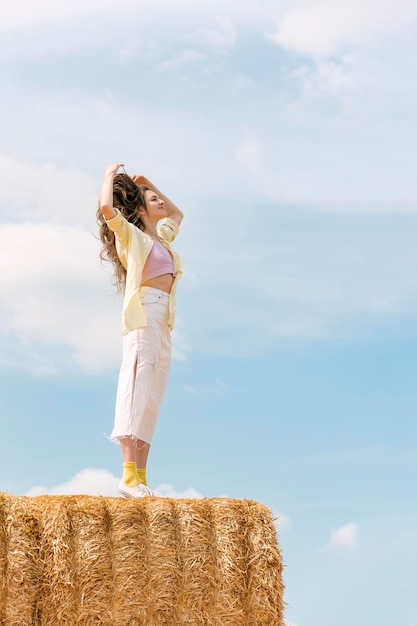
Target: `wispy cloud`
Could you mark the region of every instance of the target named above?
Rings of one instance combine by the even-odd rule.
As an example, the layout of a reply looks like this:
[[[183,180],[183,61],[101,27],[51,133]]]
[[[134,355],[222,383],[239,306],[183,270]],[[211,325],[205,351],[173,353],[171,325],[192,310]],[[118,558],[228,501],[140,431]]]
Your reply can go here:
[[[70,3],[59,0],[39,0],[35,5],[28,0],[19,0],[16,2],[8,5],[2,15],[2,20],[0,28],[5,29],[15,28],[23,25],[40,23],[48,21],[61,21],[78,16],[83,16],[109,10],[115,11],[115,5],[113,0],[74,0]],[[193,7],[195,0],[142,0],[140,10],[152,12],[156,8],[160,10],[165,7],[172,8],[173,3],[178,10],[184,7]],[[133,9],[137,8],[137,2],[133,0],[118,0],[117,11]]]
[[[363,42],[384,30],[408,21],[417,15],[417,8],[414,0],[403,0],[393,3],[388,0],[335,0],[331,2],[318,2],[314,0],[304,0],[299,3],[292,3],[282,17],[278,31],[272,38],[275,43],[298,52],[316,55],[328,55],[338,51],[342,46]]]
[[[111,288],[105,286],[106,278],[98,262],[98,247],[91,234],[81,228],[51,224],[25,224],[5,224],[0,227],[0,263],[4,267],[12,260],[8,272],[1,275],[0,315],[2,320],[2,336],[4,344],[13,343],[16,360],[20,360],[25,369],[37,373],[54,373],[66,362],[87,370],[101,369],[104,362],[113,367],[119,351],[117,341],[119,325],[112,305]],[[105,311],[102,303],[109,299],[109,305]],[[6,366],[3,352],[2,365]],[[116,341],[107,340],[112,336]]]
[[[201,45],[222,50],[232,47],[236,42],[237,34],[235,25],[230,17],[222,16],[224,17],[217,17],[213,23],[207,26],[197,27],[196,31],[188,35],[189,39]]]
[[[49,488],[42,486],[36,486],[29,489],[24,495],[27,496],[50,495],[63,495],[82,494],[93,495],[112,496],[117,495],[117,487],[120,480],[107,470],[94,468],[86,468],[77,473],[66,482],[57,485]]]
[[[161,483],[156,489],[156,494],[162,497],[183,498],[201,498],[204,496],[192,487],[190,487],[182,491],[177,490],[174,486],[168,483]]]
[[[274,516],[276,519],[275,523],[278,531],[279,532],[290,530],[292,526],[291,519],[286,515],[282,513],[279,513],[275,514],[274,512]]]
[[[59,168],[55,163],[32,164],[7,154],[0,154],[0,206],[3,217],[11,221],[52,222],[56,224],[79,225],[90,228],[94,223],[94,214],[97,204],[98,180],[74,167]]]
[[[358,548],[358,528],[356,524],[351,522],[331,531],[329,540],[327,545],[328,549],[332,550],[340,548],[348,550],[352,550]]]
[[[190,384],[185,386],[185,390],[188,394],[197,395],[202,395],[207,396],[218,395],[224,393],[227,388],[226,384],[220,379],[216,379],[214,383],[210,385],[208,384],[203,385],[199,384]]]
[[[95,496],[99,495],[104,496],[118,496],[118,486],[120,479],[116,477],[110,472],[104,469],[92,468],[86,468],[77,473],[66,482],[62,483],[50,488],[40,486],[36,486],[28,490],[24,495],[29,496],[48,495],[62,495],[83,494]],[[178,490],[171,484],[164,483],[155,488],[157,495],[162,497],[185,498],[199,498],[204,497],[192,487],[189,487],[183,491]]]
[[[249,167],[251,169],[255,169],[259,168],[262,164],[262,145],[260,139],[255,138],[244,141],[238,148],[236,155],[239,162],[245,166]]]
[[[174,58],[164,60],[159,66],[161,70],[170,71],[177,71],[181,70],[188,65],[197,63],[205,58],[205,54],[197,50],[191,49],[186,49],[176,56],[172,57]]]

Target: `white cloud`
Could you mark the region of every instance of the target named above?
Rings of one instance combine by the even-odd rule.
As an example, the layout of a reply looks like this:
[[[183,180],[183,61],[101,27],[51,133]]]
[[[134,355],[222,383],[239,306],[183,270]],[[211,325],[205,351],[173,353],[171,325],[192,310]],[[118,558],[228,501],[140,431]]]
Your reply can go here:
[[[101,269],[98,259],[98,246],[92,235],[81,228],[68,226],[23,223],[19,224],[4,224],[0,226],[0,266],[9,268],[0,274],[0,317],[2,321],[3,343],[13,345],[16,359],[22,367],[36,373],[53,373],[65,363],[71,362],[83,370],[95,370],[114,366],[119,356],[120,333],[118,316],[113,297],[108,296],[112,289],[106,283],[110,281]],[[3,350],[2,365],[8,365]]]
[[[118,485],[121,479],[116,477],[110,472],[104,469],[90,468],[86,468],[73,476],[69,481],[50,488],[39,486],[34,487],[28,490],[24,495],[29,496],[35,496],[47,494],[52,495],[61,495],[84,494],[95,496],[99,495],[104,496],[118,496]],[[163,483],[155,489],[157,495],[162,497],[185,498],[199,498],[204,497],[191,486],[183,491],[179,491],[169,484]]]
[[[29,24],[35,24],[47,21],[63,21],[69,18],[88,15],[88,14],[111,10],[115,12],[130,9],[137,9],[137,0],[91,0],[74,0],[70,3],[63,0],[37,0],[36,4],[28,0],[17,0],[13,3],[9,3],[2,12],[2,19],[0,25],[0,29],[10,29]],[[170,9],[174,2],[177,9],[193,7],[197,0],[141,0],[140,10],[159,10]]]
[[[0,206],[4,205],[2,212],[8,218],[18,217],[19,222],[26,218],[32,221],[51,221],[62,224],[75,224],[87,226],[94,226],[94,217],[99,191],[98,181],[90,176],[73,168],[59,168],[55,163],[48,163],[37,165],[30,164],[6,154],[0,154]]]
[[[197,50],[189,49],[184,50],[178,55],[173,58],[163,61],[159,66],[161,70],[177,71],[182,69],[190,64],[194,64],[204,59],[207,56],[201,52]]]
[[[352,523],[348,523],[340,527],[331,531],[329,540],[327,545],[328,549],[333,549],[342,548],[348,550],[352,550],[358,547],[358,528],[356,524]]]
[[[209,396],[218,395],[224,393],[227,387],[225,383],[220,379],[216,379],[214,383],[210,385],[207,384],[203,385],[198,384],[190,385],[185,385],[185,391],[190,394],[195,395],[204,395]]]
[[[40,0],[35,5],[27,0],[18,0],[3,11],[0,29],[5,30],[28,26],[35,27],[43,23],[68,23],[70,19],[97,20],[97,14],[106,21],[113,14],[114,19],[121,20],[124,13],[130,20],[139,14],[143,23],[148,19],[158,20],[158,27],[163,30],[164,22],[160,19],[162,14],[169,19],[178,18],[187,24],[183,37],[184,41],[193,41],[217,50],[229,48],[235,44],[238,38],[238,31],[256,28],[270,33],[274,24],[279,24],[274,34],[266,36],[279,45],[299,52],[316,55],[333,53],[344,46],[363,42],[375,35],[408,23],[417,15],[415,0],[399,0],[395,4],[389,0],[284,0],[278,4],[275,0],[265,0],[261,3],[251,0],[151,0],[142,0],[139,8],[135,0],[87,0],[83,2],[79,0],[69,3],[62,0]],[[175,21],[175,26],[180,31],[180,25]],[[50,45],[58,45],[51,40]],[[94,47],[100,43],[95,40]]]
[[[320,3],[316,0],[305,0],[301,2],[293,2],[291,8],[282,16],[278,31],[272,38],[275,43],[298,52],[316,55],[325,55],[334,53],[344,46],[363,42],[382,31],[394,29],[399,25],[407,22],[417,16],[417,6],[414,0],[400,0],[394,3],[390,0],[335,0]]]
[[[235,26],[230,18],[224,17],[216,17],[213,24],[209,26],[197,27],[196,32],[188,35],[189,39],[201,45],[222,49],[232,47],[236,42],[237,35]]]
[[[354,69],[358,60],[351,54],[346,54],[340,56],[337,60],[329,59],[317,59],[314,68],[310,65],[301,65],[292,72],[292,77],[297,81],[301,82],[303,89],[303,95],[308,98],[321,98],[331,96],[341,96],[345,93],[357,87],[357,79]]]
[[[261,167],[262,163],[262,145],[260,140],[256,138],[243,142],[238,148],[237,151],[237,160],[243,165],[248,167],[252,169],[257,169]]]
[[[62,495],[83,494],[92,495],[113,496],[117,495],[117,487],[121,479],[116,477],[112,473],[104,469],[86,468],[76,474],[66,482],[51,488],[39,486],[34,487],[28,490],[24,495],[28,496],[49,495]]]
[[[274,514],[276,528],[279,533],[286,530],[290,530],[292,526],[291,520],[287,515],[280,513],[276,513],[278,514]]]
[[[173,360],[180,361],[185,361],[189,352],[190,352],[191,348],[187,338],[187,330],[185,325],[180,314],[176,314],[175,325],[171,335],[172,339],[172,356]]]
[[[164,497],[181,498],[201,498],[204,496],[197,491],[197,490],[192,487],[187,488],[183,491],[176,490],[174,486],[170,484],[166,483],[161,483],[155,490],[158,496]]]

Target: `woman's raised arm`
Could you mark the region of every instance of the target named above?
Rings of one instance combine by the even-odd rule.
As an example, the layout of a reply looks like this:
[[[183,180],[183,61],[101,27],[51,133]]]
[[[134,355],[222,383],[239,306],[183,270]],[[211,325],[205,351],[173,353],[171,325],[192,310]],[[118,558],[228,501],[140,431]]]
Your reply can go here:
[[[181,210],[166,196],[152,183],[149,179],[142,175],[133,175],[132,178],[136,185],[140,186],[144,185],[150,188],[153,192],[157,194],[160,199],[164,202],[164,206],[168,217],[180,225],[183,218],[183,214]]]
[[[99,206],[105,219],[108,220],[112,218],[117,214],[113,207],[113,182],[118,169],[124,165],[121,163],[116,163],[108,166],[106,169],[101,189],[99,201]]]

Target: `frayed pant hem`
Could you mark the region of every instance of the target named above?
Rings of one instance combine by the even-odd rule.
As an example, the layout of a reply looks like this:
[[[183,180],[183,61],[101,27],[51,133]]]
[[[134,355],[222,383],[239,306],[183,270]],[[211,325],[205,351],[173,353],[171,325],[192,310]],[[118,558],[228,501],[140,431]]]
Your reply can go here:
[[[105,435],[107,439],[111,442],[116,444],[120,444],[121,440],[124,439],[128,439],[134,442],[136,447],[139,449],[145,444],[150,446],[152,442],[148,442],[132,434],[128,434],[130,435],[118,435],[112,436]]]

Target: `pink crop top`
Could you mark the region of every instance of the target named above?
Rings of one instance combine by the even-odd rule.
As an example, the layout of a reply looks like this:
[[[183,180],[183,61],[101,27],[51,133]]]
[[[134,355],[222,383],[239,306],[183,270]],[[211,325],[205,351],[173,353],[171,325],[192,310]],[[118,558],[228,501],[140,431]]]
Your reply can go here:
[[[142,275],[142,284],[147,282],[152,279],[165,274],[172,274],[175,279],[176,273],[174,270],[174,263],[171,253],[158,241],[154,241],[152,248],[146,260]]]

